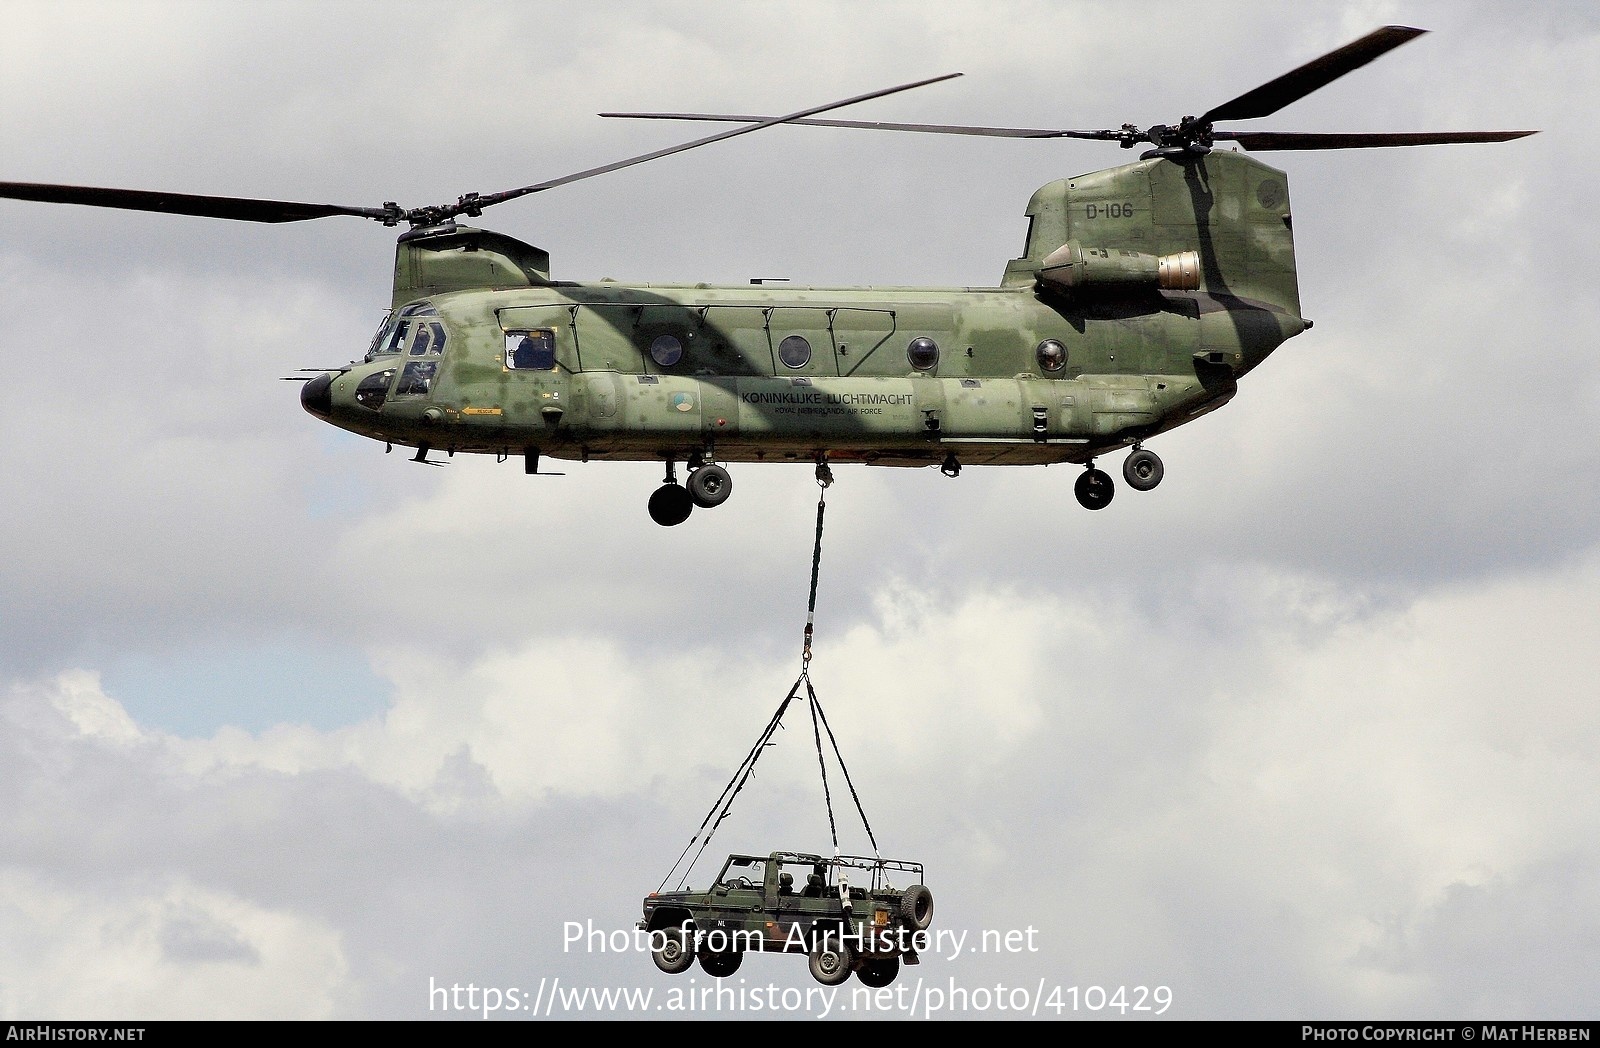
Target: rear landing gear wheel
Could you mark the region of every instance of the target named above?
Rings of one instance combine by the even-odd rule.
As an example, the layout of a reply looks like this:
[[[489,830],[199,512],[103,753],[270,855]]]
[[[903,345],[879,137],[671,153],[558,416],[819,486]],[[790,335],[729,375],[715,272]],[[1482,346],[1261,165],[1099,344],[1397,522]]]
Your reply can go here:
[[[662,526],[674,526],[686,520],[695,506],[690,493],[682,487],[674,483],[665,483],[654,491],[648,501],[649,513],[653,521]]]
[[[1114,498],[1114,486],[1110,476],[1103,471],[1091,466],[1079,477],[1075,484],[1075,494],[1082,507],[1091,510],[1104,509]]]
[[[1131,488],[1141,491],[1151,490],[1159,484],[1164,474],[1164,467],[1162,461],[1154,452],[1136,447],[1125,460],[1122,469],[1125,481]]]
[[[719,506],[731,496],[732,486],[731,477],[726,469],[716,464],[707,464],[693,470],[687,480],[687,490],[694,504],[703,508],[711,508]]]

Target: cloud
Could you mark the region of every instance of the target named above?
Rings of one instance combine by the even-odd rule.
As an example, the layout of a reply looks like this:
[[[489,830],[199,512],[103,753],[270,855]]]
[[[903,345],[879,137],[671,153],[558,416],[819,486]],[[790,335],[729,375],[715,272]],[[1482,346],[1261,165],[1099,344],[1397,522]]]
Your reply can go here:
[[[310,918],[266,908],[176,879],[162,883],[121,883],[109,878],[76,890],[29,873],[12,870],[0,872],[0,893],[6,897],[4,930],[0,932],[0,966],[6,973],[0,1008],[9,1017],[87,1021],[242,1019],[314,1019],[334,1017],[336,998],[348,975],[337,932]]]
[[[1579,744],[1597,728],[1587,685],[1597,670],[1580,636],[1600,580],[1591,566],[1574,575],[1531,576],[1310,630],[1266,587],[1237,618],[1247,635],[1224,651],[1200,634],[1142,646],[1157,621],[1138,608],[1071,593],[1031,600],[998,589],[949,603],[904,583],[881,590],[869,620],[818,650],[813,681],[852,778],[831,771],[836,824],[847,850],[868,846],[849,797],[858,796],[886,853],[931,861],[929,878],[951,930],[1036,929],[1037,949],[940,962],[956,980],[1015,979],[1042,970],[1101,980],[1162,978],[1181,984],[1188,1016],[1408,1016],[1526,1008],[1518,1014],[1563,1014],[1598,914],[1537,901],[1580,867],[1596,828],[1586,805],[1598,768]],[[712,645],[665,663],[601,644],[533,642],[438,672],[439,656],[389,659],[395,701],[385,716],[333,731],[287,728],[184,740],[138,728],[89,675],[73,674],[10,693],[7,767],[21,801],[5,832],[20,860],[6,867],[30,930],[58,913],[50,957],[84,948],[109,913],[132,914],[103,935],[109,970],[148,954],[142,980],[109,1000],[126,1009],[200,970],[217,995],[248,985],[246,1013],[266,1008],[276,959],[304,948],[316,959],[292,1013],[311,1016],[386,1001],[404,1015],[423,1007],[418,985],[498,914],[499,867],[466,877],[449,853],[489,855],[523,832],[549,860],[524,872],[522,892],[568,903],[534,907],[514,919],[534,954],[578,977],[643,983],[642,958],[592,956],[560,962],[552,922],[589,919],[617,929],[698,821],[790,683],[785,658],[741,661]],[[826,846],[810,723],[797,705],[710,850]],[[434,954],[365,924],[398,900],[383,889],[350,911],[324,894],[325,870],[376,874],[401,855],[432,856],[405,877],[462,923]],[[1524,975],[1499,994],[1467,972],[1490,942],[1479,917],[1496,897],[1531,903],[1501,923],[1499,969]],[[570,816],[595,805],[656,824],[630,841],[601,829],[577,861]],[[15,1014],[74,1014],[86,997],[48,994],[32,980]],[[526,972],[494,952],[467,968],[504,985]],[[1023,873],[1051,884],[1047,898],[983,889]],[[603,894],[568,894],[595,860],[615,869]],[[262,878],[253,857],[272,855],[305,871],[287,881]],[[484,819],[501,825],[489,838],[465,844]],[[173,995],[174,1013],[197,1007],[198,995]],[[141,840],[167,842],[132,864]],[[237,840],[260,841],[235,858],[223,854]]]

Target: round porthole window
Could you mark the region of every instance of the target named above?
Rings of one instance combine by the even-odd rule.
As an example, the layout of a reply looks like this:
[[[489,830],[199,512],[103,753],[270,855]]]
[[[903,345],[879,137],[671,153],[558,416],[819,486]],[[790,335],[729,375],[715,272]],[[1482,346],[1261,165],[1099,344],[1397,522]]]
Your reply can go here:
[[[806,365],[811,358],[811,347],[807,339],[799,335],[791,335],[784,338],[780,343],[778,352],[780,360],[787,366],[791,368],[800,368]]]
[[[1037,359],[1040,367],[1044,372],[1057,372],[1065,365],[1067,357],[1066,349],[1062,343],[1053,339],[1047,339],[1039,343],[1036,350]]]
[[[660,367],[672,367],[681,360],[683,353],[683,344],[677,336],[669,334],[663,334],[656,337],[652,342],[649,349],[650,356]]]
[[[937,344],[933,339],[926,337],[919,337],[914,339],[908,344],[907,353],[908,360],[914,369],[924,371],[930,370],[937,364],[939,352]]]

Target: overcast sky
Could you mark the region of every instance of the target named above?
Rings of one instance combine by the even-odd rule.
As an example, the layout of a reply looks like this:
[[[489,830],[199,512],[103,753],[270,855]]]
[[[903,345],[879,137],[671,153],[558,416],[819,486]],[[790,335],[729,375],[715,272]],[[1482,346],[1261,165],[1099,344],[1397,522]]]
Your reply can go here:
[[[1167,479],[1091,514],[1073,500],[1074,467],[838,471],[829,499],[812,675],[883,854],[925,862],[939,928],[968,941],[900,977],[948,998],[933,1017],[1005,1017],[995,987],[1058,994],[1062,1018],[1108,1018],[1087,988],[1169,988],[1175,1018],[1598,1018],[1593,973],[1600,968],[1600,644],[1600,402],[1592,208],[1600,183],[1587,117],[1600,93],[1600,18],[1589,3],[830,3],[46,3],[0,0],[0,179],[410,207],[547,180],[696,136],[702,128],[598,119],[608,109],[783,112],[950,71],[965,77],[856,107],[857,119],[1089,128],[1168,122],[1209,108],[1386,23],[1435,31],[1262,122],[1268,131],[1539,129],[1537,137],[1500,145],[1262,155],[1289,173],[1306,332],[1246,379],[1232,405],[1156,441]],[[666,530],[645,514],[659,466],[593,463],[537,480],[486,458],[429,470],[314,420],[282,377],[359,357],[389,300],[394,230],[346,217],[278,227],[0,201],[0,348],[8,389],[0,429],[0,1018],[447,1018],[429,985],[653,991],[654,1006],[709,977],[662,975],[644,954],[566,942],[568,925],[628,930],[798,674],[817,490],[808,467],[737,466],[731,502]],[[1133,159],[1114,145],[773,129],[502,205],[479,221],[549,250],[559,279],[991,286],[1022,245],[1027,198],[1042,183]],[[796,715],[689,880],[702,887],[727,851],[831,850],[809,725]],[[817,990],[799,957],[750,957],[730,989]],[[714,1017],[839,1018],[839,1005],[724,1006]],[[1029,949],[975,953],[981,934],[1032,929]],[[844,851],[871,849],[845,803],[836,809]],[[571,1006],[568,1018],[628,1018],[624,1007]]]

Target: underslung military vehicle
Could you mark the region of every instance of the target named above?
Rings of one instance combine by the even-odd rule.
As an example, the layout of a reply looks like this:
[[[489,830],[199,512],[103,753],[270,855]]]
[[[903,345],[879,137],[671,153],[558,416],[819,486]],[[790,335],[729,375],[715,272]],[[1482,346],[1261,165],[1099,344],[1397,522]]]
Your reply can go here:
[[[645,897],[638,929],[648,933],[654,964],[669,975],[684,972],[697,961],[707,974],[724,979],[738,971],[747,952],[807,955],[812,976],[823,985],[839,985],[854,972],[862,983],[875,988],[890,985],[904,964],[916,965],[933,915],[933,898],[920,863],[853,856],[823,857],[817,854],[779,851],[765,856],[731,854],[709,890],[653,893]]]
[[[1080,464],[1075,495],[1087,509],[1105,508],[1115,488],[1096,460],[1128,448],[1121,472],[1128,487],[1148,491],[1163,480],[1163,464],[1148,442],[1229,402],[1241,378],[1311,323],[1300,314],[1288,180],[1282,171],[1214,143],[1231,142],[1251,152],[1505,141],[1534,132],[1300,133],[1219,129],[1216,121],[1263,118],[1418,35],[1423,31],[1390,25],[1197,116],[1173,124],[1100,130],[1017,129],[818,120],[816,114],[961,74],[949,74],[775,117],[686,114],[604,114],[736,121],[739,128],[526,187],[417,208],[352,206],[33,183],[0,182],[0,197],[275,223],[344,215],[410,227],[398,238],[389,315],[360,360],[305,377],[300,402],[316,418],[416,455],[492,454],[538,474],[541,459],[661,461],[665,478],[649,499],[649,514],[661,525],[681,524],[696,507],[720,507],[733,492],[728,463],[786,462],[937,466],[949,477],[972,465]],[[1033,194],[1024,247],[992,287],[824,287],[576,282],[554,278],[549,253],[505,235],[456,223],[493,205],[782,123],[1038,138],[1078,138],[1150,146],[1135,163],[1052,182]]]

